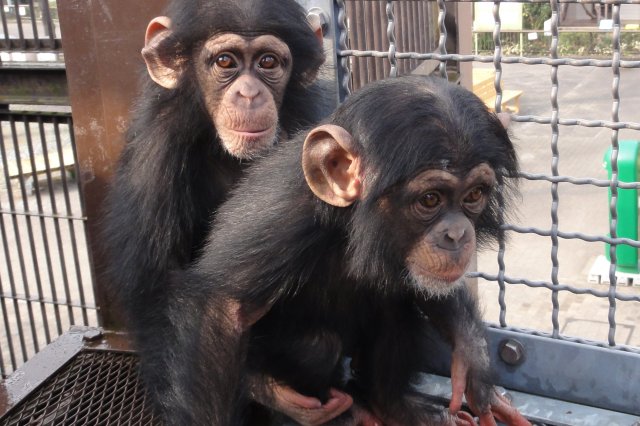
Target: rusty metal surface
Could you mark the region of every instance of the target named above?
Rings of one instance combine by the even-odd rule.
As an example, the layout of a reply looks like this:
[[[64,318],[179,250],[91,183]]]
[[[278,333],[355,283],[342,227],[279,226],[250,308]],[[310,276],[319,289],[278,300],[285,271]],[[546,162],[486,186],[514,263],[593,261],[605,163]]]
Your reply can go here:
[[[100,253],[99,222],[102,213],[101,208],[107,185],[111,178],[114,166],[123,144],[123,136],[127,126],[131,104],[138,91],[138,76],[143,67],[140,50],[143,46],[146,26],[151,18],[160,14],[167,0],[148,0],[143,2],[124,0],[59,0],[58,11],[65,47],[65,57],[80,172],[79,176],[88,218],[87,229],[89,248],[95,271],[104,270],[104,261]],[[104,291],[103,277],[95,274],[96,302],[101,308],[101,324],[108,328],[121,328],[117,308]]]
[[[391,3],[380,1],[353,0],[345,2],[346,12],[350,26],[349,31],[349,47],[356,50],[401,51],[433,51],[437,49],[438,43],[438,12],[436,3],[408,1],[403,0]],[[368,83],[375,80],[387,77],[393,74],[391,67],[386,64],[389,58],[375,57],[352,58],[351,65],[351,77],[352,89],[356,90]],[[402,75],[410,73],[420,65],[419,61],[409,59],[396,61],[392,68],[397,75]],[[388,34],[396,34],[390,39],[387,34],[388,24],[388,16],[396,16]],[[390,15],[386,7],[391,7],[394,12]]]
[[[11,65],[3,64],[0,68],[0,104],[14,104],[69,105],[69,101],[64,64],[54,64],[43,66],[36,64],[20,64],[12,63]]]

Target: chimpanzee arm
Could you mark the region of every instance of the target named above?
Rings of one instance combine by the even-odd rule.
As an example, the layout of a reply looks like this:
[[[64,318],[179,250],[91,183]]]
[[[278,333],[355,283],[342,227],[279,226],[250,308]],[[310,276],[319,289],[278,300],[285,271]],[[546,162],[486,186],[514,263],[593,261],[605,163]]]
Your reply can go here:
[[[203,281],[201,276],[188,273],[173,273],[172,282],[175,292],[170,309],[173,330],[172,340],[167,342],[164,351],[168,366],[167,373],[172,375],[173,388],[171,390],[173,400],[169,401],[164,419],[168,425],[233,425],[242,424],[242,418],[249,402],[248,381],[245,365],[247,334],[238,326],[236,305],[214,287]]]
[[[494,416],[504,423],[514,426],[531,425],[509,402],[497,393],[491,383],[489,357],[485,335],[485,327],[482,322],[476,299],[465,284],[461,286],[452,294],[444,298],[420,299],[419,304],[431,321],[453,347],[451,372],[452,396],[449,408],[452,413],[456,413],[461,409],[463,393],[467,397],[467,401],[472,409],[480,418],[480,425],[495,425]]]
[[[421,299],[418,302],[436,328],[452,346],[452,368],[451,372],[452,388],[452,397],[450,408],[452,412],[457,412],[461,406],[463,393],[471,396],[480,411],[485,412],[489,410],[493,392],[490,384],[489,359],[485,337],[485,327],[482,322],[475,297],[470,292],[466,285],[460,285],[449,297]]]
[[[283,413],[303,426],[321,425],[340,415],[351,407],[353,400],[348,394],[333,389],[329,398],[323,405],[319,399],[305,396],[286,386],[276,383],[271,377],[259,375],[248,370],[245,362],[250,327],[269,311],[271,305],[278,297],[276,287],[264,286],[257,299],[261,302],[243,305],[236,300],[242,285],[224,285],[212,275],[194,269],[172,273],[171,288],[174,292],[170,313],[174,338],[159,351],[169,365],[166,371],[176,377],[170,380],[175,386],[163,395],[165,402],[165,418],[175,425],[200,424],[233,425],[241,424],[251,401],[257,402],[273,410]]]

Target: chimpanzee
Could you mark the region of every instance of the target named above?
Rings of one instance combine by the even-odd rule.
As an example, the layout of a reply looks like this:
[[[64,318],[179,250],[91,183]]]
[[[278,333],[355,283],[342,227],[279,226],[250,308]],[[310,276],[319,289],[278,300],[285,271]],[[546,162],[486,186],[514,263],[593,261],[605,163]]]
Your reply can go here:
[[[164,16],[153,19],[149,25],[142,53],[147,65],[143,91],[137,103],[124,148],[106,204],[103,232],[113,291],[124,309],[126,320],[142,359],[142,374],[153,399],[162,411],[170,410],[174,399],[164,361],[155,355],[171,337],[170,329],[166,329],[166,279],[168,271],[184,267],[197,257],[209,228],[211,218],[231,187],[237,182],[252,158],[260,155],[277,140],[320,120],[326,103],[322,91],[315,82],[317,73],[324,60],[324,52],[317,36],[307,22],[304,11],[295,0],[174,0]],[[298,395],[301,405],[315,402]],[[341,393],[342,403],[350,404],[347,395]]]
[[[266,388],[255,377],[288,385],[301,392],[327,399],[330,387],[346,390],[357,400],[353,407],[330,424],[360,424],[362,413],[373,413],[381,424],[401,426],[475,424],[474,418],[460,410],[463,394],[482,425],[495,425],[494,416],[510,425],[528,425],[528,421],[492,390],[483,325],[475,301],[465,286],[464,276],[474,249],[488,245],[501,233],[498,194],[506,200],[512,199],[518,167],[516,153],[505,128],[474,94],[445,80],[412,76],[373,83],[352,96],[323,124],[298,138],[283,144],[253,166],[225,204],[221,205],[202,257],[185,271],[171,275],[169,300],[177,339],[173,342],[171,370],[176,372],[176,393],[182,395],[184,417],[173,422],[195,425],[244,425],[253,391]],[[430,351],[430,327],[435,328],[451,344],[453,397],[448,411],[414,391],[416,377]],[[352,360],[347,375],[345,357]]]

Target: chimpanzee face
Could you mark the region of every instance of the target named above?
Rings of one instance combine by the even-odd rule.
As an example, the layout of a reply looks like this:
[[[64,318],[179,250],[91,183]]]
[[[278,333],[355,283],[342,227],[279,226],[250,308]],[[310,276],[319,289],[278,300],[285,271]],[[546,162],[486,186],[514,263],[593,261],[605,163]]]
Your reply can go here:
[[[333,125],[323,125],[313,130],[306,140],[303,155],[303,167],[308,184],[314,194],[324,201],[338,207],[346,207],[359,200],[354,209],[366,209],[366,218],[351,237],[354,241],[371,240],[372,227],[385,234],[372,238],[385,240],[384,253],[377,261],[397,265],[406,272],[402,274],[408,278],[410,285],[430,296],[444,296],[460,285],[476,248],[476,224],[488,204],[496,184],[496,173],[488,163],[480,163],[463,172],[457,172],[455,164],[418,171],[414,177],[381,190],[378,197],[367,190],[368,184],[375,184],[376,172],[364,165],[360,158],[356,144],[350,134],[343,128]],[[374,221],[378,225],[369,227]],[[373,176],[367,181],[367,175]],[[377,258],[371,253],[371,259]]]
[[[245,159],[252,157],[273,145],[278,135],[278,113],[291,72],[292,64],[291,54],[286,44],[275,36],[267,35],[248,37],[236,34],[221,34],[211,38],[206,42],[197,59],[198,68],[196,72],[207,108],[223,146],[232,156]]]
[[[431,296],[445,296],[459,284],[468,267],[476,247],[475,224],[477,219],[486,207],[495,182],[495,173],[489,165],[483,163],[471,169],[468,173],[461,175],[438,169],[425,170],[400,189],[400,202],[393,208],[399,210],[395,216],[403,217],[404,229],[399,230],[403,240],[409,243],[405,259],[405,265],[411,282]]]
[[[199,47],[192,56],[183,56],[171,49],[163,48],[163,42],[172,36],[171,24],[167,17],[159,17],[151,22],[147,31],[147,43],[142,52],[151,78],[160,85],[168,89],[175,89],[181,84],[181,80],[192,75],[185,72],[193,67],[200,95],[215,127],[222,146],[231,156],[248,160],[273,145],[279,135],[279,112],[293,68],[292,54],[287,44],[277,37],[268,34],[249,36],[233,33],[214,34]]]

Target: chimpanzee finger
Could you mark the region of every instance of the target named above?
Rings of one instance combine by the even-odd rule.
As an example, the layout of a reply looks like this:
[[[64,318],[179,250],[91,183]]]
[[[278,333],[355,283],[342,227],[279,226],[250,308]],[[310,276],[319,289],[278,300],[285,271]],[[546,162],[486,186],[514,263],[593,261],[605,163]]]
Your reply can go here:
[[[451,377],[452,394],[449,406],[449,411],[453,414],[457,413],[460,411],[462,404],[462,399],[466,388],[467,378],[468,366],[462,357],[458,356],[455,351],[452,356]]]
[[[277,409],[288,416],[299,424],[305,426],[318,426],[327,422],[337,417],[351,407],[353,403],[353,399],[347,394],[333,389],[330,390],[330,398],[325,404],[321,404],[318,399],[302,395],[287,386],[277,384],[273,384],[275,400],[274,404]],[[374,426],[376,423],[368,423],[363,426]]]
[[[479,422],[480,426],[497,426],[497,425],[492,412],[487,412],[479,415]]]
[[[505,397],[496,392],[491,405],[491,409],[492,415],[496,417],[501,422],[511,426],[531,426],[531,424],[516,408],[515,409]]]
[[[315,409],[319,408],[323,405],[320,400],[314,397],[309,397],[301,394],[289,387],[274,382],[272,385],[272,390],[276,401],[276,405],[281,408],[285,407],[289,407],[297,409]]]
[[[371,412],[368,410],[356,404],[352,405],[353,424],[356,426],[382,426],[385,424]]]
[[[491,407],[482,408],[477,404],[474,398],[472,393],[466,393],[467,403],[471,409],[473,413],[478,416],[480,426],[497,426],[492,412],[488,409]]]
[[[477,424],[472,416],[468,413],[464,411],[460,411],[456,413],[455,422],[456,426],[477,426]]]

